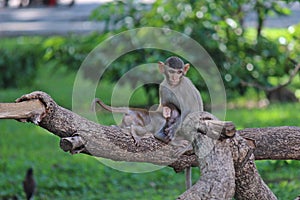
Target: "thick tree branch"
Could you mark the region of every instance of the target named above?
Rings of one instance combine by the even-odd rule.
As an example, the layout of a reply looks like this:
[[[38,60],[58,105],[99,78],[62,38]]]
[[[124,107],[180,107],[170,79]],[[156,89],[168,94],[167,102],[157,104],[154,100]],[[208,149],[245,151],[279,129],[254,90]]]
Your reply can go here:
[[[233,198],[235,193],[235,172],[233,159],[231,150],[230,145],[226,142],[217,142],[207,155],[203,156],[203,153],[208,150],[206,145],[204,143],[208,142],[208,143],[212,142],[215,143],[214,139],[208,137],[204,135],[199,134],[195,142],[197,145],[203,147],[198,149],[198,153],[202,154],[197,156],[199,156],[199,165],[201,172],[201,176],[199,180],[188,190],[181,195],[178,199],[183,200],[190,199],[188,200],[215,199],[221,199],[228,200]]]
[[[0,114],[1,118],[5,118],[24,119],[33,122],[62,138],[60,145],[63,150],[73,153],[84,153],[115,160],[149,162],[161,165],[171,165],[178,172],[189,166],[197,166],[198,162],[196,156],[192,153],[183,155],[178,159],[174,158],[174,153],[176,152],[176,148],[170,145],[166,145],[152,137],[142,138],[141,146],[136,147],[131,137],[124,133],[119,129],[113,127],[105,126],[89,121],[68,110],[57,105],[49,95],[43,92],[34,92],[17,99],[18,104],[0,104]],[[267,128],[249,128],[242,130],[238,130],[237,133],[247,140],[250,145],[255,146],[254,154],[256,159],[262,160],[267,159],[300,159],[300,127],[271,127]],[[72,139],[75,135],[77,139]],[[26,110],[24,115],[23,110]]]
[[[42,103],[38,100],[31,100],[33,101],[29,101],[18,103],[0,103],[0,119],[12,119],[25,120],[29,119],[29,121],[33,122],[36,124],[41,121],[42,116],[45,112],[45,108]]]
[[[197,157],[191,153],[180,156],[180,160],[176,158],[176,148],[170,145],[166,145],[158,141],[152,137],[142,139],[142,144],[139,148],[134,145],[132,138],[124,133],[119,129],[113,127],[103,126],[87,120],[70,111],[63,108],[57,105],[50,96],[42,92],[35,92],[24,96],[17,100],[21,104],[6,104],[15,109],[13,113],[27,109],[27,114],[25,117],[21,112],[19,117],[15,113],[13,118],[19,119],[23,119],[27,117],[27,120],[34,122],[58,136],[62,138],[60,145],[63,150],[72,153],[83,153],[115,160],[143,162],[148,162],[161,165],[170,165],[174,170],[178,172],[189,166],[198,166]],[[256,145],[254,153],[256,159],[300,159],[299,149],[300,139],[300,127],[273,127],[271,128],[264,128],[246,129],[238,131],[240,135],[247,139],[248,142]],[[34,99],[38,99],[42,104],[37,101],[28,101]],[[2,105],[0,113],[3,113],[4,109]],[[12,118],[11,115],[6,118]]]
[[[81,152],[100,157],[107,158],[118,161],[150,162],[150,163],[162,165],[169,165],[178,159],[174,156],[176,153],[176,147],[162,143],[152,137],[146,138],[142,138],[142,145],[139,147],[135,146],[132,137],[123,132],[120,128],[109,126],[104,126],[88,120],[72,112],[57,105],[50,96],[42,92],[35,92],[25,95],[18,99],[17,102],[21,102],[35,99],[39,99],[45,106],[45,110],[44,118],[37,124],[63,139],[60,144],[63,149],[72,153]],[[185,159],[189,160],[185,155]],[[77,137],[74,139],[71,137]]]
[[[296,160],[300,160],[300,127],[283,126],[281,127],[257,128],[248,128],[243,130],[239,130],[238,133],[243,137],[249,140],[255,141],[256,146],[254,151],[255,159],[260,160],[272,159],[275,160],[285,160],[289,159]]]

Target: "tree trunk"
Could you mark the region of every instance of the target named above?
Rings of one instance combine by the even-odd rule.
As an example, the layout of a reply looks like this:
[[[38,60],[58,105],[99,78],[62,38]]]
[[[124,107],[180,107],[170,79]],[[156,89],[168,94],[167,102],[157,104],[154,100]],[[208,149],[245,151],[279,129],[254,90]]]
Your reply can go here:
[[[22,108],[26,107],[26,102],[32,106],[32,100],[38,99],[41,103],[35,102],[34,108],[31,107],[32,111],[28,113],[28,106],[25,114],[18,104],[6,104],[6,114],[3,114],[3,105],[0,104],[0,116],[11,118],[10,108],[14,107],[13,112],[16,113],[16,107],[18,107],[20,116],[14,116],[13,118],[23,121],[30,121],[46,129],[61,138],[60,146],[63,150],[72,153],[83,153],[99,157],[107,158],[118,161],[141,162],[146,162],[161,165],[168,165],[173,168],[177,172],[184,170],[187,166],[199,166],[202,174],[200,180],[191,188],[181,195],[178,199],[230,199],[234,197],[237,199],[277,199],[269,189],[258,174],[254,161],[254,159],[300,159],[300,127],[282,127],[256,128],[240,130],[235,132],[230,123],[218,122],[213,117],[209,119],[203,118],[201,112],[195,119],[190,121],[190,126],[184,127],[184,133],[191,133],[192,137],[191,140],[195,154],[191,153],[182,155],[180,157],[176,156],[178,147],[165,144],[157,140],[153,136],[143,137],[140,146],[136,147],[131,136],[123,132],[121,128],[110,126],[104,126],[88,120],[72,112],[57,105],[49,95],[43,92],[33,92],[33,93],[25,95],[18,99],[17,102],[23,102]],[[215,137],[215,133],[220,133],[219,137]]]
[[[285,87],[280,87],[270,91],[265,91],[266,95],[266,96],[271,103],[275,103],[282,102],[280,103],[292,102],[294,103],[299,101],[294,93]]]

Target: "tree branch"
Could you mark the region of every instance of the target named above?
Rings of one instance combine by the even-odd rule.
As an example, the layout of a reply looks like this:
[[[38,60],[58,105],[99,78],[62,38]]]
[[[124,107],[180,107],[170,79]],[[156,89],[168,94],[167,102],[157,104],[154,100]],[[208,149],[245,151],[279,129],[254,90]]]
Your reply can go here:
[[[192,135],[192,140],[193,148],[198,159],[201,172],[200,180],[189,190],[182,194],[178,199],[232,199],[235,195],[235,199],[263,199],[276,200],[275,196],[260,177],[255,165],[252,147],[247,144],[246,140],[235,133],[230,136],[214,138],[209,132],[220,133],[222,134],[222,129],[226,129],[233,130],[234,125],[229,122],[225,123],[221,121],[212,120],[214,121],[211,125],[210,120],[201,120],[201,116],[205,114],[204,112],[199,112],[190,114],[188,121],[185,120],[183,124],[183,132]]]
[[[176,146],[167,145],[155,139],[154,137],[142,138],[142,145],[139,147],[135,146],[132,137],[117,127],[108,126],[104,126],[88,120],[68,110],[57,105],[49,95],[43,92],[35,92],[23,96],[15,101],[22,102],[34,99],[39,99],[45,106],[45,113],[38,125],[46,129],[52,133],[62,138],[60,145],[66,151],[70,151],[75,154],[80,147],[80,152],[99,157],[107,158],[118,161],[147,162],[162,165],[169,165],[175,162],[178,159],[174,156],[176,153]],[[71,137],[77,137],[74,139]]]
[[[254,154],[256,160],[264,160],[268,159],[277,160],[285,160],[289,159],[294,160],[300,160],[300,127],[283,126],[281,127],[255,128],[249,128],[237,131],[240,135],[249,141],[255,142],[255,149]]]
[[[41,121],[42,116],[45,112],[45,109],[43,104],[38,100],[31,100],[33,101],[29,101],[18,103],[0,103],[0,119],[16,119],[20,120],[20,121],[29,119],[29,121],[33,122],[36,124]]]
[[[270,87],[266,87],[261,85],[257,83],[251,83],[241,80],[241,84],[244,86],[253,87],[257,88],[266,92],[272,92],[280,89],[284,87],[285,87],[290,84],[299,71],[300,69],[300,63],[296,64],[294,63],[296,62],[291,59],[290,60],[295,66],[293,70],[291,72],[289,76],[289,78],[285,83],[277,85],[278,86]]]
[[[25,121],[31,121],[61,138],[62,138],[60,145],[63,150],[73,153],[77,153],[81,152],[86,154],[118,160],[144,162],[148,162],[161,165],[170,165],[177,173],[189,166],[198,166],[198,162],[196,156],[192,153],[182,155],[179,160],[173,157],[176,150],[175,146],[166,145],[152,137],[143,138],[140,147],[135,146],[132,138],[117,128],[108,126],[104,126],[90,121],[68,110],[57,105],[49,95],[43,92],[34,92],[15,100],[20,103],[0,104],[0,114],[1,118],[27,119]],[[241,135],[254,149],[255,159],[261,160],[270,159],[291,159],[300,160],[300,127],[270,127],[268,128],[249,128],[242,130],[238,130],[237,134]],[[75,135],[77,139],[72,139]],[[38,120],[35,117],[39,115]]]

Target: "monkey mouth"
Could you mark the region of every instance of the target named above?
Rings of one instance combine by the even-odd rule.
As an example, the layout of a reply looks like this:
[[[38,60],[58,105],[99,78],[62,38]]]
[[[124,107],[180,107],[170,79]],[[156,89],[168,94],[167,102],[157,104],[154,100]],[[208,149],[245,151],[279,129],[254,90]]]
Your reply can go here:
[[[171,80],[170,79],[169,84],[173,86],[176,85],[177,85],[177,81],[173,81]]]

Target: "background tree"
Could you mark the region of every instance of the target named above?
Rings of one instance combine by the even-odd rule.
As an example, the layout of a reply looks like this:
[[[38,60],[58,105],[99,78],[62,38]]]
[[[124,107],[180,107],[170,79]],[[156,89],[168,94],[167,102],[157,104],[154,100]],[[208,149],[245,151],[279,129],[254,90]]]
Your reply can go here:
[[[159,0],[151,4],[145,4],[138,1],[119,1],[110,3],[99,7],[93,11],[91,18],[97,20],[105,21],[105,28],[104,32],[117,33],[128,29],[149,26],[165,27],[185,33],[200,43],[209,53],[213,58],[222,74],[228,93],[229,97],[244,94],[248,88],[246,86],[255,84],[257,89],[266,93],[266,97],[270,100],[289,101],[297,101],[293,92],[285,91],[292,97],[284,99],[274,98],[281,95],[270,95],[270,89],[281,84],[290,77],[290,73],[294,70],[299,58],[299,45],[296,41],[298,37],[300,29],[300,25],[289,27],[289,35],[272,38],[265,37],[263,33],[265,26],[264,22],[268,16],[275,15],[286,15],[290,14],[290,10],[285,6],[294,1],[289,0],[282,2],[270,0],[265,1],[259,0],[239,0],[225,1],[209,0],[201,1],[185,0],[178,3],[171,0]],[[111,73],[115,74],[117,79],[121,76],[126,68],[130,68],[141,61],[135,58],[146,60],[164,59],[164,52],[157,54],[152,51],[143,50],[134,52],[115,63]],[[245,23],[245,19],[249,13],[257,15],[256,29],[246,27]],[[196,76],[190,75],[201,91],[205,91],[204,85]],[[275,94],[282,91],[282,89],[271,91]]]
[[[91,19],[102,21],[105,25],[102,35],[92,34],[79,39],[75,36],[67,37],[35,38],[31,39],[32,44],[27,48],[25,38],[18,38],[18,48],[23,51],[16,51],[12,48],[7,49],[7,45],[1,46],[0,68],[1,86],[6,87],[19,86],[32,80],[37,63],[46,62],[54,62],[57,67],[66,66],[72,70],[77,70],[90,51],[103,40],[115,34],[129,29],[147,26],[164,27],[184,33],[196,40],[206,49],[213,58],[221,73],[227,90],[227,97],[230,98],[245,94],[251,86],[255,86],[257,92],[263,91],[269,100],[290,101],[296,101],[294,88],[288,87],[289,80],[293,72],[297,77],[297,72],[295,66],[299,61],[300,46],[298,42],[300,33],[300,25],[294,25],[284,30],[279,30],[266,31],[265,22],[266,18],[275,15],[287,15],[291,13],[287,7],[290,3],[299,2],[299,0],[276,1],[270,0],[265,1],[259,0],[234,0],[226,2],[211,0],[198,1],[184,0],[179,3],[171,0],[158,0],[151,4],[147,4],[132,0],[130,1],[115,1],[101,5],[91,13]],[[150,49],[144,49],[131,52],[117,59],[109,68],[106,74],[107,80],[113,81],[117,80],[126,72],[137,64],[155,62],[163,60],[171,54],[167,52]],[[205,93],[206,87],[199,76],[191,71],[189,76],[201,91],[205,102],[209,104],[209,95]],[[156,85],[146,85],[145,89],[149,95],[149,106],[158,101]],[[256,16],[256,27],[247,27],[246,19],[248,15]],[[132,78],[133,87],[142,76],[145,80],[147,77],[140,74]],[[289,98],[278,98],[287,95],[288,93]],[[20,70],[17,66],[22,66]],[[23,73],[19,73],[21,69]]]

